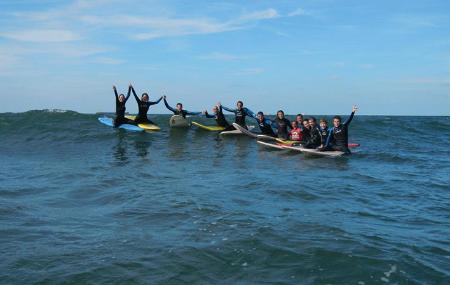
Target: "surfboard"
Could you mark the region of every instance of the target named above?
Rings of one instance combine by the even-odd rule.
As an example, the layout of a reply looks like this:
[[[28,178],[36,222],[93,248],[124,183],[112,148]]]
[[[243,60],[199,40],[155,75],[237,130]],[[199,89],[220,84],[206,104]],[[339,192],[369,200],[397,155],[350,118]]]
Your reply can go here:
[[[285,145],[291,145],[289,146],[295,145],[299,145],[302,143],[299,141],[286,140],[278,138],[276,140],[277,142],[282,144]]]
[[[258,134],[259,133],[252,132],[248,130],[236,123],[233,123],[234,129],[235,127],[237,131],[238,130],[242,133],[248,136],[253,138],[257,138]]]
[[[193,120],[192,125],[193,125],[197,126],[200,130],[201,129],[209,131],[222,131],[226,128],[219,126],[215,126],[209,125],[211,126],[204,125],[194,121]]]
[[[275,143],[260,141],[261,140],[257,140],[257,143],[262,146],[273,149],[278,150],[288,150],[288,149],[281,145]]]
[[[258,134],[257,137],[257,139],[261,140],[270,141],[274,141],[278,138],[262,134]]]
[[[190,125],[189,121],[187,119],[180,115],[174,115],[170,118],[169,123],[170,127],[178,127],[182,128],[185,127],[189,127]]]
[[[320,156],[331,157],[339,157],[345,154],[344,152],[340,151],[319,151],[315,149],[310,149],[304,148],[300,146],[293,146],[283,145],[282,147],[285,149],[287,149],[300,152],[306,155]]]
[[[118,127],[119,128],[124,129],[130,131],[140,132],[144,131],[144,129],[134,125],[128,124],[123,124]],[[112,118],[106,117],[101,117],[97,119],[99,120],[98,121],[103,124],[112,127],[114,127],[114,121]]]
[[[160,127],[154,124],[148,124],[144,123],[142,124],[138,124],[137,126],[147,131],[159,131],[161,130]],[[135,116],[124,116],[127,118],[133,120],[137,117]]]
[[[220,135],[244,135],[244,133],[240,131],[242,130],[235,129],[235,130],[228,131],[224,131],[220,132]],[[247,126],[248,129],[251,130],[255,127],[253,126]]]

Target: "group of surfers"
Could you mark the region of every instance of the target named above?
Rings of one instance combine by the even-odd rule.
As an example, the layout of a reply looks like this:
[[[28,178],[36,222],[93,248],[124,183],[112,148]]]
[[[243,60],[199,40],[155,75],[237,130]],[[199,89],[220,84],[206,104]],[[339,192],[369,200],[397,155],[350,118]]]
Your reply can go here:
[[[256,119],[262,135],[264,135],[297,142],[306,148],[315,149],[322,151],[342,151],[346,153],[350,153],[348,146],[348,127],[358,109],[356,106],[353,106],[351,114],[343,124],[340,116],[334,116],[333,121],[333,126],[329,127],[326,119],[321,118],[318,125],[315,117],[305,118],[302,114],[298,114],[295,120],[291,122],[286,118],[283,111],[279,110],[275,118],[271,119],[265,117],[264,113],[260,111],[256,114],[244,106],[243,101],[237,101],[236,108],[227,108],[219,103],[212,108],[212,114],[209,114],[206,110],[202,112],[191,112],[184,109],[182,103],[177,103],[175,108],[171,107],[168,103],[165,96],[160,97],[157,101],[149,101],[149,94],[143,93],[140,98],[136,94],[134,87],[130,84],[128,90],[127,96],[121,94],[119,95],[115,86],[113,86],[116,100],[116,115],[113,126],[117,127],[123,124],[154,124],[146,117],[150,106],[158,104],[162,99],[167,109],[175,115],[179,115],[185,117],[188,115],[203,115],[208,118],[215,119],[218,126],[223,127],[225,131],[235,130],[234,126],[227,121],[224,115],[223,110],[230,112],[235,114],[235,123],[247,129],[246,121],[246,117],[250,117]],[[125,105],[131,94],[132,92],[138,105],[138,114],[133,121],[125,117],[126,108]]]

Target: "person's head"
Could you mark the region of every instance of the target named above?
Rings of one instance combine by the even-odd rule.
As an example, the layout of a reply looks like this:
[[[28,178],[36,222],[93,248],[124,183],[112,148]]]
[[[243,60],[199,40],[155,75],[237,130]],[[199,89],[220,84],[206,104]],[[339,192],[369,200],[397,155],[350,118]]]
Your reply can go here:
[[[284,116],[284,111],[280,110],[277,112],[277,117],[280,119],[284,119],[285,115]]]
[[[309,128],[309,121],[306,117],[303,121],[303,125],[305,128]]]
[[[215,105],[212,109],[213,113],[218,113],[219,112],[219,108],[216,106]]]
[[[149,100],[149,95],[147,93],[143,93],[141,97],[141,100],[145,102],[148,102]]]
[[[176,109],[179,111],[182,111],[183,109],[183,105],[181,103],[177,103],[176,105]]]
[[[316,126],[316,119],[315,117],[311,117],[307,120],[309,121],[309,126],[312,128]]]
[[[341,123],[341,117],[339,116],[335,116],[333,119],[333,123],[334,127],[338,127]]]
[[[237,101],[236,105],[238,109],[242,109],[244,105],[242,101],[238,100],[240,101]]]
[[[301,114],[297,114],[296,119],[296,120],[298,123],[302,123],[303,121],[303,115]]]
[[[125,96],[122,94],[120,94],[118,98],[119,100],[119,102],[124,102],[125,100]]]
[[[326,119],[325,118],[321,118],[320,121],[320,127],[323,129],[327,129],[328,125],[328,123]]]
[[[264,113],[261,111],[260,110],[257,114],[257,117],[260,122],[262,122],[264,119]]]
[[[298,128],[298,124],[297,121],[292,121],[291,124],[292,129],[294,129]]]

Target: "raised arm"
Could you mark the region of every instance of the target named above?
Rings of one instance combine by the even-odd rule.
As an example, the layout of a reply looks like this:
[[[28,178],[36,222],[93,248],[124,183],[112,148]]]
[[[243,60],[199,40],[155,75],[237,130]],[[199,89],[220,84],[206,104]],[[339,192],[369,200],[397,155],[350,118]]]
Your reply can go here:
[[[130,83],[129,88],[127,94],[127,96],[125,97],[125,101],[126,103],[129,98],[131,94],[131,91],[132,87]]]
[[[228,107],[222,106],[221,105],[222,109],[223,109],[229,112],[236,113],[236,109],[226,108]]]
[[[117,86],[113,86],[113,88],[115,95],[116,101],[118,101],[118,93],[116,87]]]
[[[139,104],[141,100],[139,98],[136,94],[136,93],[133,86],[131,86],[131,90],[134,96],[135,99]]]
[[[249,108],[248,110],[248,108],[244,108],[245,111],[248,116],[255,117],[254,111],[253,113]]]
[[[166,96],[163,96],[164,102],[164,103],[167,109],[175,113],[176,111],[175,109],[170,106],[169,105],[166,99]]]
[[[205,110],[204,115],[206,118],[215,118],[215,115],[211,115],[206,111]]]
[[[186,115],[190,115],[194,116],[202,114],[202,112],[196,112],[186,111],[185,109],[185,113]]]
[[[164,97],[160,97],[157,101],[151,102],[150,100],[149,105],[155,105],[159,103],[163,98]]]
[[[353,106],[351,115],[349,117],[343,124],[345,125],[349,125],[353,118],[355,113],[358,109],[356,106]]]

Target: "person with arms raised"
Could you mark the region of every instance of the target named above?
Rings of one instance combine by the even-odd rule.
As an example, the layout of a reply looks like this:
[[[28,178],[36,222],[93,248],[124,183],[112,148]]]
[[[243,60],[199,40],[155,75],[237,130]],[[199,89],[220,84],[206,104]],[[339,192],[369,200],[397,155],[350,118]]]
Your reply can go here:
[[[344,123],[341,123],[341,117],[336,115],[333,119],[333,127],[329,130],[329,134],[325,145],[323,149],[324,150],[342,151],[348,154],[351,153],[348,147],[348,128],[353,118],[355,113],[359,109],[355,106],[353,106],[351,115],[349,117]]]
[[[202,113],[203,112],[191,112],[183,109],[183,105],[181,103],[177,103],[176,106],[176,108],[171,107],[168,103],[166,99],[166,98],[165,94],[163,97],[166,108],[174,113],[174,115],[179,115],[183,117],[184,118],[186,118],[187,115],[198,115]]]
[[[222,108],[227,111],[235,114],[235,123],[246,129],[247,129],[246,122],[246,116],[250,116],[254,118],[255,117],[253,112],[247,108],[245,108],[243,103],[242,101],[238,101],[236,105],[237,109],[228,108],[224,106]]]
[[[130,83],[128,90],[127,96],[126,97],[122,94],[119,95],[117,91],[116,86],[112,86],[115,94],[116,106],[116,115],[114,121],[114,127],[116,128],[123,124],[135,124],[134,121],[129,119],[125,118],[126,107],[126,103],[130,96],[131,90],[131,85]]]
[[[140,98],[137,96],[133,86],[130,85],[134,96],[136,101],[138,105],[138,114],[134,120],[135,124],[155,124],[150,120],[148,119],[147,114],[150,106],[158,104],[161,101],[163,97],[160,97],[157,101],[153,102],[149,101],[149,96],[147,93],[143,93]]]

